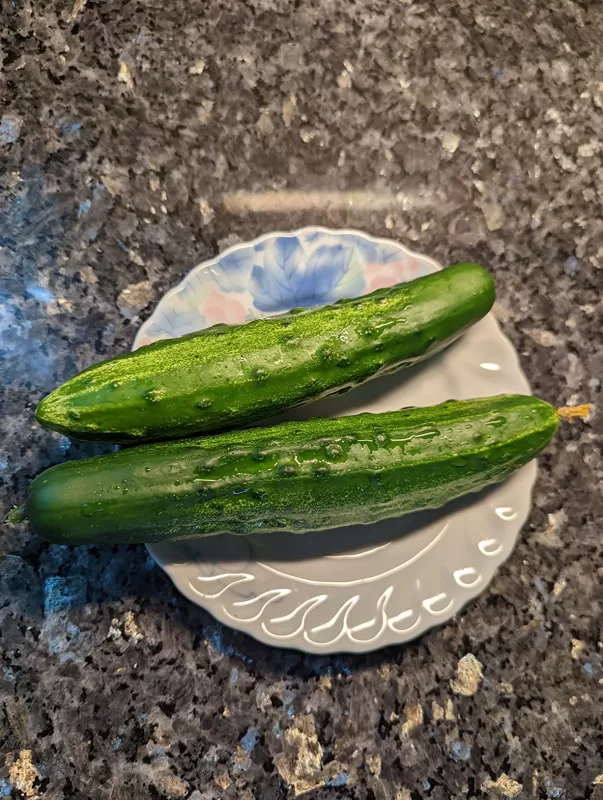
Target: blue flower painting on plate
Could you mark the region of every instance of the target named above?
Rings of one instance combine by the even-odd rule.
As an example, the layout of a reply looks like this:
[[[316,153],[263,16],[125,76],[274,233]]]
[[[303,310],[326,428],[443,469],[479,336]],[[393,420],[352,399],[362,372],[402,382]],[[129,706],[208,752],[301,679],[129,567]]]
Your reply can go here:
[[[260,311],[271,312],[284,311],[294,307],[308,307],[331,303],[343,298],[361,295],[364,288],[363,264],[357,249],[340,243],[330,244],[311,243],[311,250],[301,244],[297,237],[280,237],[265,245],[263,266],[254,264],[250,289],[255,305]]]

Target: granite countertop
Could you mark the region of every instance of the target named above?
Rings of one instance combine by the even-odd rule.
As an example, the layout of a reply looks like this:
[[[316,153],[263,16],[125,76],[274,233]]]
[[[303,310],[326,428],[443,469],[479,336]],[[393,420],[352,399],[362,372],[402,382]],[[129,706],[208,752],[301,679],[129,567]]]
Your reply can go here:
[[[24,0],[3,4],[0,13],[0,203],[1,519],[42,468],[96,451],[40,429],[32,414],[38,399],[81,367],[128,349],[141,320],[190,267],[234,242],[311,223],[357,227],[401,241],[444,262],[478,260],[491,268],[499,290],[496,311],[537,394],[557,404],[600,401],[603,366],[603,145],[603,19],[599,4],[566,0],[536,3],[466,0],[435,4],[420,0],[187,0],[175,3],[146,0]],[[1,749],[0,796],[103,800],[155,798],[274,800],[308,792],[311,798],[406,800],[488,797],[603,799],[602,656],[603,507],[600,411],[587,422],[565,426],[542,460],[532,513],[515,552],[485,593],[452,622],[414,643],[364,656],[318,657],[270,649],[223,627],[179,596],[142,547],[74,548],[47,545],[23,526],[4,525],[0,566]]]

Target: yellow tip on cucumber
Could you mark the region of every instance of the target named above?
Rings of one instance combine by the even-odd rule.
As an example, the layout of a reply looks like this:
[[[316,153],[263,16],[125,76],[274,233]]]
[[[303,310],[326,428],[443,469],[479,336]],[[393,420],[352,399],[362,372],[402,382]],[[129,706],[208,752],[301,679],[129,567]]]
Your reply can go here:
[[[561,407],[557,409],[557,412],[560,417],[565,420],[572,421],[577,418],[585,420],[589,415],[592,408],[592,404],[581,404],[583,405]]]

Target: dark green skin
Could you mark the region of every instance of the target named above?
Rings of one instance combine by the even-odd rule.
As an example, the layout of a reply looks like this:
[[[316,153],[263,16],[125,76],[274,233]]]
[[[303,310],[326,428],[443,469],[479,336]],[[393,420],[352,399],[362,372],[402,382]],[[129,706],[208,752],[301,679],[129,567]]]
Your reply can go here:
[[[77,462],[70,462],[51,468],[33,481],[24,511],[36,532],[53,542],[77,544],[149,542],[227,533],[242,534],[281,531],[303,532],[373,522],[426,508],[437,508],[454,499],[500,481],[535,457],[554,435],[558,424],[557,412],[549,403],[527,396],[508,395],[468,401],[451,401],[434,407],[290,423],[187,440],[151,444]]]
[[[475,263],[454,266],[425,277],[357,299],[341,301],[330,306],[258,320],[242,325],[219,325],[179,339],[161,341],[131,353],[90,367],[58,388],[39,404],[36,415],[39,422],[74,439],[128,442],[178,437],[247,425],[287,409],[354,386],[380,374],[413,364],[438,352],[489,311],[494,299],[494,285],[488,273]]]

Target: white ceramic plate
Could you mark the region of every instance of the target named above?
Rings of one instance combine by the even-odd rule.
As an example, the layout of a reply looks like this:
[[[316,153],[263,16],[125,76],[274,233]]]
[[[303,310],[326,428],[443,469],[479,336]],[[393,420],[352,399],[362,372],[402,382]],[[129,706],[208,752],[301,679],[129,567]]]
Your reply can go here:
[[[209,537],[205,539],[148,545],[150,553],[186,597],[210,611],[216,618],[269,644],[322,653],[341,651],[360,652],[407,641],[446,621],[487,586],[498,566],[508,557],[530,509],[536,465],[533,461],[503,484],[435,511],[424,512],[368,526],[360,526],[315,533]],[[310,228],[292,233],[274,233],[234,247],[215,260],[200,265],[164,297],[137,335],[134,348],[158,339],[179,336],[219,322],[236,323],[301,306],[320,305],[428,274],[440,268],[435,262],[393,243],[356,232]],[[283,416],[291,418],[386,411],[414,405],[431,405],[448,399],[531,392],[512,346],[490,314],[440,355],[418,367],[370,382],[346,395],[330,398]]]

